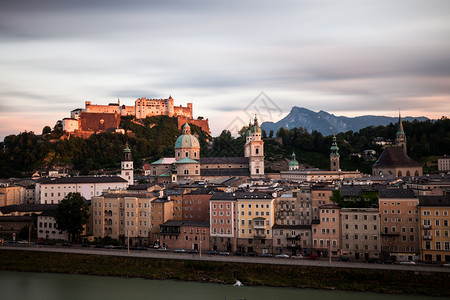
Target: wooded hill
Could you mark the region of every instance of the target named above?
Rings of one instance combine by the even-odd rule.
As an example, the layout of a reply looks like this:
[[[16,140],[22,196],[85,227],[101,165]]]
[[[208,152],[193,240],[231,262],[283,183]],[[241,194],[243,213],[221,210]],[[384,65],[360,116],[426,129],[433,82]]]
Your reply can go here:
[[[96,134],[87,139],[71,138],[67,140],[59,139],[62,135],[62,129],[57,125],[52,129],[46,125],[41,136],[30,132],[24,132],[17,135],[8,135],[0,145],[0,178],[28,177],[36,170],[42,171],[55,168],[66,168],[71,173],[84,175],[88,174],[107,173],[115,174],[119,168],[123,150],[127,141],[131,148],[136,168],[140,168],[144,161],[152,162],[162,157],[174,157],[174,142],[182,132],[177,127],[176,119],[165,116],[158,116],[145,119],[142,126],[132,121],[132,117],[122,117],[121,126],[128,134],[106,133]],[[289,130],[282,128],[275,135],[283,139],[283,145],[272,139],[267,139],[267,134],[263,131],[265,142],[266,172],[276,172],[287,168],[287,163],[294,150],[300,163],[313,167],[329,169],[329,156],[332,136],[324,136],[317,131],[309,132],[300,127]],[[426,171],[434,171],[429,161],[435,161],[437,156],[450,154],[450,120],[444,117],[436,121],[414,122],[402,122],[407,137],[408,153],[415,160],[423,163],[427,167]],[[367,161],[363,157],[351,156],[352,153],[361,153],[365,150],[372,149],[376,151],[378,156],[382,150],[381,146],[373,144],[373,139],[377,137],[394,140],[398,124],[391,124],[387,126],[367,127],[357,132],[351,131],[337,135],[342,170],[359,170],[370,174],[373,161]],[[233,137],[229,131],[223,131],[218,137],[212,138],[195,125],[191,125],[191,131],[199,137],[202,157],[221,156],[243,156],[245,140],[244,136],[245,128],[240,132],[241,136]]]

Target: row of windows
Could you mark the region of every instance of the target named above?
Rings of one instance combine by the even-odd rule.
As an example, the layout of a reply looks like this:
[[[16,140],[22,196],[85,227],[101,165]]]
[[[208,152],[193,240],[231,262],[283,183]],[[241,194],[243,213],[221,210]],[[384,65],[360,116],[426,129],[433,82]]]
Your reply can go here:
[[[424,210],[423,212],[423,216],[431,216],[431,211],[428,210]],[[442,212],[443,216],[448,216],[448,212],[449,211],[445,210]],[[434,213],[435,216],[439,216],[440,213],[439,210],[435,210]]]
[[[223,210],[222,212],[221,210],[219,213],[219,216],[223,216],[224,214]],[[213,211],[213,216],[216,216],[217,214],[217,212],[215,211]],[[230,216],[231,215],[229,211],[227,211],[226,214],[228,216]]]
[[[255,234],[261,234],[258,232],[262,232],[263,235],[264,233],[264,231],[255,230]],[[252,229],[248,229],[248,234],[252,234],[253,230]],[[241,229],[241,233],[244,234],[245,234],[245,229],[243,229],[245,228]],[[270,229],[266,230],[266,234],[269,235],[270,235],[270,230],[268,230]]]
[[[255,208],[264,208],[264,204],[255,204]],[[241,208],[245,208],[245,204],[241,204]],[[252,208],[252,204],[248,204],[248,208]],[[265,206],[268,210],[269,208],[269,204],[266,204]]]
[[[224,229],[221,227],[219,231],[220,234],[224,234]],[[227,228],[226,232],[227,234],[231,234],[231,229],[229,228]],[[213,227],[213,233],[216,234],[217,234],[217,230],[216,227]]]
[[[264,213],[262,210],[261,213],[257,211],[255,212],[255,216],[260,216],[258,215],[264,216]],[[248,211],[248,216],[251,216],[252,215],[252,211]],[[243,216],[245,215],[245,211],[241,211],[241,215]],[[268,211],[266,213],[265,211],[265,215],[268,216],[270,215]]]
[[[358,224],[354,224],[354,229],[357,230],[359,229],[359,225]],[[366,224],[364,224],[363,227],[364,230],[368,230],[368,225]],[[345,229],[349,229],[349,224],[345,224]],[[377,225],[373,225],[373,230],[377,230]]]
[[[450,242],[444,242],[444,249],[442,249],[442,243],[440,241],[436,241],[434,245],[434,250],[441,250],[450,251]],[[431,243],[430,241],[426,241],[425,244],[425,249],[427,250],[431,250]]]
[[[219,209],[223,209],[224,207],[224,205],[223,204],[219,204]],[[226,208],[229,209],[230,209],[231,205],[230,207],[230,204],[226,204]],[[214,202],[213,207],[214,210],[215,208],[216,210],[217,206]]]
[[[369,216],[367,215],[363,215],[362,221],[363,220],[368,220],[369,218]],[[358,220],[359,219],[359,215],[354,214],[353,217],[354,220]],[[372,220],[376,221],[377,220],[377,216],[376,215],[372,215]],[[349,214],[345,214],[344,217],[347,221],[348,220],[350,215]]]
[[[428,219],[424,219],[423,221],[423,225],[427,226],[431,226],[431,221],[433,220]],[[449,226],[449,221],[447,220],[442,220],[442,226],[446,227]],[[434,223],[435,223],[435,226],[441,226],[440,223],[441,225],[441,220],[437,219],[436,219]]]
[[[358,240],[359,238],[359,234],[354,234],[353,237],[354,240]],[[373,240],[377,241],[378,239],[378,235],[373,235],[372,238]],[[368,240],[369,238],[369,236],[367,235],[363,235],[364,240]],[[346,234],[345,237],[346,240],[349,240],[350,239],[350,235]]]
[[[362,249],[367,250],[373,250],[377,251],[378,249],[378,245],[373,245],[372,249],[370,249],[369,245],[366,244],[361,247],[357,244],[355,244],[354,247],[355,250],[360,250],[358,249],[364,250]],[[350,245],[349,244],[345,244],[345,249],[350,249]]]

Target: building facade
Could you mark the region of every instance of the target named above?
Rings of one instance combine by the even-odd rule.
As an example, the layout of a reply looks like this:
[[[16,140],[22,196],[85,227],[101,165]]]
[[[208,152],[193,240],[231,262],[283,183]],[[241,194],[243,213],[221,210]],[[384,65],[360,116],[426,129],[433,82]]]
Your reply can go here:
[[[421,249],[421,260],[430,263],[450,263],[450,195],[444,196],[419,196],[420,227]]]
[[[379,210],[376,208],[341,208],[341,235],[342,255],[346,255],[355,260],[367,260],[370,258],[379,259],[381,250],[380,227],[380,219]]]

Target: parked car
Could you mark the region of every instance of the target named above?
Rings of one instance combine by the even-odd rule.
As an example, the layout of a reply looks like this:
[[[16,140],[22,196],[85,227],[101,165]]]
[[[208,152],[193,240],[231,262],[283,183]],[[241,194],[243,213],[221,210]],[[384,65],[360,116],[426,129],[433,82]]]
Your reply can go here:
[[[102,244],[97,244],[96,243],[95,248],[104,248],[104,245]]]
[[[408,261],[404,261],[400,262],[400,265],[415,265],[415,262],[410,260],[406,260]]]
[[[369,263],[377,263],[378,262],[377,259],[373,258],[369,258],[364,262]]]
[[[260,256],[263,257],[272,257],[272,254],[268,253],[264,253]]]
[[[125,246],[123,245],[118,245],[120,246],[116,246],[115,249],[117,249],[121,250],[125,249]]]
[[[217,251],[215,250],[211,250],[207,252],[209,255],[216,255],[217,253]]]
[[[237,251],[233,254],[236,256],[243,256],[243,252],[239,251]]]
[[[195,249],[190,249],[189,251],[188,249],[188,253],[196,254],[200,252],[199,251]]]
[[[446,263],[441,266],[443,267],[448,267],[446,268],[450,267],[450,263]]]
[[[65,242],[61,245],[63,246],[66,247],[70,247],[73,245],[69,242]]]
[[[167,248],[165,247],[162,247],[158,248],[158,251],[167,251]]]
[[[274,257],[278,258],[282,258],[286,259],[289,258],[289,255],[285,254],[279,254]]]
[[[257,253],[253,251],[251,252],[250,252],[246,255],[249,256],[253,257],[257,256]]]
[[[114,245],[106,245],[105,248],[108,249],[114,249],[115,248]]]
[[[394,264],[394,261],[392,260],[387,260],[383,261],[383,264]]]
[[[306,258],[309,260],[318,260],[319,258],[317,254],[313,254],[311,255],[310,255]]]
[[[350,262],[350,258],[347,256],[341,256],[339,259],[339,261],[344,262]]]
[[[136,246],[136,250],[146,250],[148,249],[144,246]]]
[[[228,256],[230,255],[230,253],[225,251],[221,252],[219,252],[219,255]]]
[[[291,259],[302,259],[305,257],[303,255],[299,254],[297,255],[295,255],[291,256]]]
[[[187,251],[181,248],[179,249],[175,249],[174,252],[177,253],[184,253]]]
[[[90,247],[90,244],[86,243],[84,243],[83,242],[82,247]]]

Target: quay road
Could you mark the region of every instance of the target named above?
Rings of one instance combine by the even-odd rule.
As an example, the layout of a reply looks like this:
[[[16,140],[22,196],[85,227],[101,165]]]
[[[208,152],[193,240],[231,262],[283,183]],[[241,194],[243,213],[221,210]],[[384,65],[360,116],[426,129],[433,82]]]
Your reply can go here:
[[[71,253],[80,254],[103,255],[129,257],[158,258],[163,259],[193,260],[202,261],[232,262],[239,263],[250,263],[307,266],[334,267],[348,268],[371,269],[397,270],[410,271],[433,272],[443,272],[450,273],[450,268],[443,267],[439,264],[426,264],[418,263],[415,265],[407,265],[355,262],[341,262],[334,260],[330,261],[325,259],[315,260],[266,257],[259,257],[237,256],[210,255],[202,252],[201,256],[197,253],[176,253],[172,251],[159,251],[155,249],[141,250],[126,250],[99,248],[87,248],[76,245],[69,247],[34,245],[22,245],[16,244],[14,245],[6,245],[0,246],[0,250],[17,250],[49,252]]]

